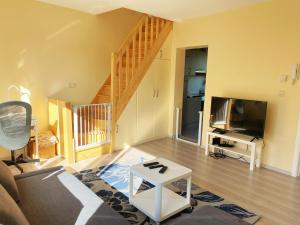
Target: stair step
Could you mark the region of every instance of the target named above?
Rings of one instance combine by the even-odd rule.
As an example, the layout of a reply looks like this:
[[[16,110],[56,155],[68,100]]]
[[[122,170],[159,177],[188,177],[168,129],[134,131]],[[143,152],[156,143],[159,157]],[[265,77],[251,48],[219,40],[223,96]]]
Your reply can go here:
[[[99,92],[99,94],[106,95],[110,95],[111,90],[111,86],[109,85],[105,85],[107,84],[103,85]]]
[[[107,79],[104,84],[105,85],[111,85],[111,79]]]
[[[111,95],[105,95],[97,94],[96,98],[96,102],[99,103],[109,103],[111,101],[110,96]]]

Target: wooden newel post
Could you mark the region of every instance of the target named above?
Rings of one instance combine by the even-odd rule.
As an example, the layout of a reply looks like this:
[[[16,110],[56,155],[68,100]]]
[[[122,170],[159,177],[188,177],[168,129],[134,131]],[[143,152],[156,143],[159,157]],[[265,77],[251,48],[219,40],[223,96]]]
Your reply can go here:
[[[111,139],[110,152],[112,152],[114,151],[116,131],[116,125],[117,105],[116,107],[117,99],[117,89],[116,91],[117,85],[117,73],[116,75],[117,67],[117,54],[113,52],[111,56],[111,101],[112,105],[111,118]]]

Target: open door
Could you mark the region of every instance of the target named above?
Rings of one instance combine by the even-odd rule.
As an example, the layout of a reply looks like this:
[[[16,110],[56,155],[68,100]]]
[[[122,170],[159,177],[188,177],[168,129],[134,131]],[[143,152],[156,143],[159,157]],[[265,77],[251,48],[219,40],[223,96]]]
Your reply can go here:
[[[183,90],[182,109],[180,115],[180,126],[179,131],[178,138],[187,141],[199,144],[201,144],[202,130],[202,121],[204,108],[205,96],[206,75],[207,67],[207,62],[208,48],[199,48],[195,49],[187,49],[185,53],[184,79],[183,86]]]

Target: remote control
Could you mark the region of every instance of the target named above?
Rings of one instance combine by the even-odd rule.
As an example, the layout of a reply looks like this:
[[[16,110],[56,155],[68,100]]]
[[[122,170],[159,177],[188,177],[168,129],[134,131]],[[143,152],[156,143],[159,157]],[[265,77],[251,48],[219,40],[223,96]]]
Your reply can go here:
[[[154,166],[150,166],[149,169],[153,169],[157,168],[164,167],[164,165],[152,165]]]
[[[151,163],[146,163],[142,165],[145,167],[149,167],[150,166],[157,165],[160,163],[158,162],[153,162]]]
[[[166,173],[165,172],[168,168],[169,167],[166,166],[162,167],[159,171],[159,173],[164,174],[162,173]]]

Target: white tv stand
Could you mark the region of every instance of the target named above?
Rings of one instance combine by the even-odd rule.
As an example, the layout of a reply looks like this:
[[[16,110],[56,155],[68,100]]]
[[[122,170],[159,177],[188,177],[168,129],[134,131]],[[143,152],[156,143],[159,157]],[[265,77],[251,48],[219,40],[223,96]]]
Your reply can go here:
[[[263,141],[262,139],[256,140],[258,139],[251,141],[253,138],[249,136],[239,134],[231,132],[228,132],[224,134],[215,133],[210,131],[207,133],[205,149],[205,155],[208,156],[211,148],[213,152],[214,152],[216,148],[224,151],[234,155],[242,156],[250,160],[250,171],[253,171],[256,163],[256,167],[260,167],[261,165],[261,154],[263,146]],[[213,137],[218,137],[224,140],[231,141],[235,142],[239,144],[239,146],[231,147],[223,147],[216,145],[212,145],[211,141]]]

